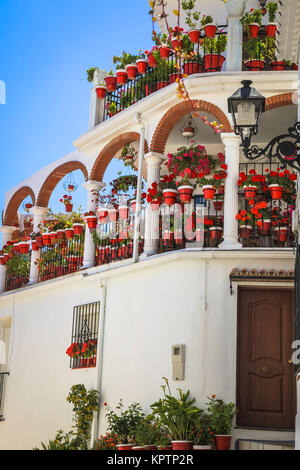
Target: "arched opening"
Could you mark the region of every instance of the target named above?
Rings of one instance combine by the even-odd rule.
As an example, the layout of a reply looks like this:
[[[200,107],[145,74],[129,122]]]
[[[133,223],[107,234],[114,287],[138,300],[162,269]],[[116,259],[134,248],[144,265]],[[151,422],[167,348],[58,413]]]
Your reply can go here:
[[[10,200],[7,206],[5,213],[3,217],[3,225],[14,226],[14,225],[18,226],[19,223],[18,210],[23,201],[29,196],[31,199],[33,206],[35,203],[35,195],[32,189],[28,186],[24,186],[17,190]]]

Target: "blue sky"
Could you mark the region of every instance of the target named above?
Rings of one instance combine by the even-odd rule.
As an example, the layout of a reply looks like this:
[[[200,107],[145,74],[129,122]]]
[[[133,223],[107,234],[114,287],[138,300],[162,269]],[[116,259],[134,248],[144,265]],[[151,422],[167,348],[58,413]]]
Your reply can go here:
[[[6,83],[6,105],[0,105],[0,144],[1,166],[0,181],[1,185],[0,206],[2,212],[5,192],[41,168],[63,156],[73,150],[72,141],[88,129],[89,114],[90,86],[86,79],[86,70],[94,65],[107,70],[112,67],[112,56],[121,54],[123,50],[134,53],[141,49],[149,49],[151,42],[151,20],[148,14],[149,6],[147,0],[109,1],[100,0],[0,0],[0,79]],[[60,183],[53,195],[50,204],[55,210],[60,209],[58,199],[65,193]],[[78,190],[74,195],[74,204],[85,203],[85,190]],[[75,177],[79,185],[83,181],[81,175],[76,172]]]

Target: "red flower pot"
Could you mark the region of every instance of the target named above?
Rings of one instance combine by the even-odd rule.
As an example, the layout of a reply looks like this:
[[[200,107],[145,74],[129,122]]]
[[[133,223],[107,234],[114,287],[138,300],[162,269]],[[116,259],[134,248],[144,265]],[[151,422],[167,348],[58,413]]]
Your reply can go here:
[[[4,256],[0,256],[0,265],[5,265],[5,261]]]
[[[9,259],[9,253],[6,253],[2,256],[4,256],[5,263],[7,263]]]
[[[249,32],[251,37],[253,38],[257,38],[260,27],[261,26],[257,23],[253,23],[249,25]]]
[[[176,451],[179,450],[179,451],[184,450],[192,450],[193,448],[193,442],[191,441],[172,441],[172,450]]]
[[[99,222],[101,223],[105,223],[107,221],[108,211],[108,210],[103,209],[99,209],[97,212],[99,218]]]
[[[115,76],[108,76],[104,78],[106,85],[108,91],[110,92],[114,92],[116,90],[117,86],[117,77]]]
[[[97,216],[93,216],[91,215],[86,217],[86,222],[88,226],[89,230],[94,229],[97,227],[97,220],[98,220]]]
[[[244,225],[240,227],[240,237],[244,239],[249,239],[251,235],[252,231],[252,226],[250,226]]]
[[[265,66],[265,62],[264,60],[252,59],[245,62],[245,66],[251,71],[261,71],[263,70]]]
[[[266,33],[267,37],[275,37],[276,35],[277,28],[277,24],[275,23],[270,23],[266,25]]]
[[[188,32],[191,42],[195,44],[198,44],[200,36],[200,30],[191,30]]]
[[[231,437],[233,436],[225,435],[216,435],[214,436],[215,442],[215,446],[216,450],[228,450],[230,449],[231,441]]]
[[[21,242],[19,246],[20,246],[20,254],[28,254],[29,250],[29,243],[24,242],[24,243]]]
[[[73,204],[65,204],[65,207],[66,213],[71,213],[73,209]]]
[[[215,200],[213,201],[214,207],[216,212],[220,212],[222,209],[223,205],[223,201],[221,200]]]
[[[214,72],[221,71],[224,61],[225,61],[225,57],[219,54],[206,54],[204,57],[204,67],[206,72]]]
[[[57,236],[56,232],[51,232],[50,235],[51,240],[51,244],[55,244],[57,240]]]
[[[147,70],[148,62],[146,59],[138,59],[136,63],[139,75],[140,74],[145,74]]]
[[[183,66],[183,71],[185,75],[190,75],[198,73],[200,73],[203,71],[203,67],[202,64],[195,61],[193,62],[186,62]]]
[[[244,194],[246,199],[255,199],[257,191],[257,188],[253,186],[244,186]]]
[[[180,199],[182,203],[190,203],[191,201],[194,189],[193,186],[188,185],[184,185],[177,188],[180,196]]]
[[[127,206],[119,206],[119,215],[121,219],[126,220],[128,218],[129,212],[129,207]]]
[[[172,41],[172,45],[173,49],[177,51],[177,50],[181,50],[182,48],[183,41],[180,39],[173,39]]]
[[[118,210],[116,209],[112,209],[108,211],[108,215],[110,222],[116,222],[118,219]]]
[[[119,444],[121,445],[116,445],[117,450],[121,451],[124,450],[133,450],[131,449],[135,446],[132,444]]]
[[[74,235],[80,236],[83,230],[84,226],[83,224],[79,223],[74,223],[73,226],[74,231]]]
[[[216,190],[217,189],[210,185],[205,185],[207,186],[203,186],[204,199],[205,198],[207,200],[213,199],[215,195]]]
[[[32,240],[31,247],[33,252],[34,251],[38,251],[39,248],[37,243],[36,240]]]
[[[69,228],[65,229],[65,234],[67,239],[72,239],[74,236],[74,229],[72,228]]]
[[[172,206],[175,202],[177,198],[178,191],[173,189],[166,189],[164,190],[163,191],[164,203],[169,206]]]
[[[157,63],[155,58],[151,53],[148,57],[148,63],[151,68],[155,68],[157,65]]]
[[[210,231],[210,236],[212,240],[221,240],[222,236],[222,231],[224,230],[220,227],[212,227],[208,230]]]
[[[161,46],[159,50],[160,51],[160,55],[162,59],[167,59],[170,55],[172,51],[169,47],[165,46]]]
[[[81,367],[95,367],[96,365],[96,356],[94,356],[90,358],[81,358],[80,363]]]
[[[209,24],[205,25],[204,30],[205,30],[205,34],[207,38],[214,38],[216,34],[217,29],[216,25],[212,24]]]
[[[275,200],[280,200],[282,197],[283,192],[283,188],[280,185],[276,184],[272,184],[268,186],[268,188],[271,194],[272,199]]]
[[[122,69],[120,69],[116,71],[117,80],[117,84],[122,86],[126,84],[128,77],[126,70]]]
[[[220,194],[224,194],[225,190],[225,185],[223,184],[221,184],[218,189],[218,193]]]
[[[138,73],[138,69],[136,64],[128,64],[126,67],[126,71],[128,75],[128,79],[132,80],[136,78]]]
[[[272,70],[277,71],[281,71],[286,69],[286,63],[283,61],[275,61],[271,63]]]
[[[36,242],[39,249],[40,248],[43,246],[43,237],[41,236],[37,236],[36,238]]]
[[[43,244],[46,246],[50,246],[51,244],[51,239],[50,234],[46,233],[42,235],[43,240]]]
[[[271,230],[271,221],[270,219],[260,220],[262,219],[258,220],[257,219],[256,225],[257,223],[258,230],[261,235],[269,235]]]
[[[65,239],[65,230],[61,229],[58,229],[56,233],[57,240],[59,240],[60,241]]]
[[[107,88],[103,86],[99,86],[95,88],[97,96],[100,99],[104,99],[106,95]]]
[[[276,227],[274,230],[276,239],[281,242],[285,242],[287,241],[288,233],[288,227]]]

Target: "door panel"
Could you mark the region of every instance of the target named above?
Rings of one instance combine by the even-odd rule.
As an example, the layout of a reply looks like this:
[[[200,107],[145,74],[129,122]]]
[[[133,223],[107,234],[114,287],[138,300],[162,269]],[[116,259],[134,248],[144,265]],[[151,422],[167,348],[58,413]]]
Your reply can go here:
[[[291,347],[293,340],[293,290],[275,289],[250,289],[240,288],[238,303],[238,335],[237,402],[240,411],[237,417],[237,424],[241,426],[266,427],[286,429],[293,429],[295,425],[295,382],[293,368],[288,362],[292,353]]]

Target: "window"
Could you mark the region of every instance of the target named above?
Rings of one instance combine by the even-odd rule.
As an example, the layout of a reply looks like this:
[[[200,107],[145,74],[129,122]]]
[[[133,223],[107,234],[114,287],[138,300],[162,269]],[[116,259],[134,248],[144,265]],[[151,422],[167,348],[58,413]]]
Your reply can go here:
[[[4,407],[5,389],[5,385],[6,379],[9,374],[8,372],[9,352],[10,347],[11,325],[11,317],[0,320],[0,421],[4,421]]]
[[[91,303],[74,307],[73,316],[72,336],[71,345],[69,349],[70,361],[70,367],[74,369],[80,368],[95,367],[96,365],[96,360],[98,341],[98,330],[100,306],[100,302]]]

